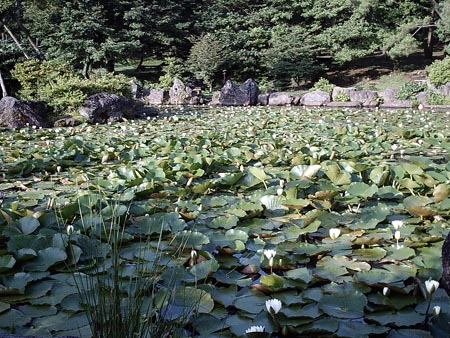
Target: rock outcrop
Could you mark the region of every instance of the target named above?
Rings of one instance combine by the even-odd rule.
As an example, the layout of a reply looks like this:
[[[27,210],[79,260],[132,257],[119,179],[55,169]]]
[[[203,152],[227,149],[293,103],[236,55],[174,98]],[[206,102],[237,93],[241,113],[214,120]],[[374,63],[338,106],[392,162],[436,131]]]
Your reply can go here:
[[[87,97],[79,110],[80,115],[86,118],[89,123],[104,123],[114,121],[120,121],[124,119],[134,119],[145,118],[149,116],[155,116],[157,113],[156,109],[144,106],[143,102],[128,99],[114,94],[106,93],[98,93]]]
[[[258,104],[259,89],[257,83],[252,79],[247,79],[243,84],[239,85],[234,84],[231,80],[228,80],[222,88],[220,92],[214,94],[211,104],[213,105],[234,106],[252,106]]]
[[[305,106],[321,106],[325,105],[331,101],[331,97],[330,93],[320,90],[316,90],[305,94],[301,99],[301,104]]]
[[[9,129],[17,129],[29,126],[42,127],[48,127],[49,125],[46,118],[47,112],[47,108],[45,103],[41,102],[22,101],[10,96],[0,99],[0,126],[3,126]]]

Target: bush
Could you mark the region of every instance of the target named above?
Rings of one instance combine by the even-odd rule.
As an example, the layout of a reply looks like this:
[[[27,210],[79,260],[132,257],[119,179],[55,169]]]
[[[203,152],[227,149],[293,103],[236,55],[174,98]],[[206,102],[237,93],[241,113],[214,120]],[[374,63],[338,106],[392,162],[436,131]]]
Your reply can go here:
[[[450,98],[443,95],[439,93],[433,92],[429,92],[428,95],[427,99],[427,103],[435,105],[445,105],[450,104]]]
[[[324,78],[320,78],[314,85],[312,89],[315,90],[321,90],[325,92],[331,93],[333,89],[335,86],[326,79]]]
[[[350,102],[351,99],[350,98],[349,94],[342,92],[341,92],[334,96],[334,101],[341,102]]]
[[[420,92],[426,90],[426,86],[424,84],[420,84],[416,82],[410,81],[405,83],[404,83],[400,90],[396,96],[397,99],[402,100],[412,100],[416,99],[416,95]]]
[[[434,62],[429,66],[426,69],[429,81],[433,84],[437,86],[443,85],[450,81],[450,57],[448,56],[442,60],[438,60]]]
[[[165,64],[162,69],[164,74],[159,78],[159,82],[157,86],[159,88],[166,89],[172,87],[175,78],[182,79],[185,67],[183,66],[183,62],[181,59],[173,57],[169,57],[165,59]]]
[[[123,75],[115,75],[111,73],[93,73],[90,79],[84,79],[69,65],[55,61],[46,61],[42,62],[35,60],[31,60],[25,62],[16,64],[12,74],[19,82],[22,88],[19,92],[20,97],[25,100],[44,101],[51,107],[55,115],[66,114],[71,114],[81,105],[86,97],[95,93],[104,92],[125,96],[130,96],[130,79]]]

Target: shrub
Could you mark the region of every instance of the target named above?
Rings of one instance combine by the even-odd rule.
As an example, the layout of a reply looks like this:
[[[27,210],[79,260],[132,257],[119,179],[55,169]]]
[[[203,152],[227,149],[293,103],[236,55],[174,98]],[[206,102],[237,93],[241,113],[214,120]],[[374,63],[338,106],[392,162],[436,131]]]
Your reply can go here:
[[[443,85],[450,81],[450,57],[448,56],[442,60],[438,60],[434,62],[429,66],[426,69],[429,81],[433,84],[437,86]]]
[[[428,95],[427,101],[429,104],[438,105],[443,105],[450,104],[450,98],[443,95],[439,93],[433,92],[429,92]]]
[[[417,94],[422,91],[426,90],[426,86],[424,84],[420,84],[416,82],[410,81],[405,83],[404,83],[400,90],[396,96],[397,99],[402,100],[410,100],[415,99]]]
[[[162,69],[164,74],[159,78],[159,82],[157,86],[159,88],[168,88],[172,87],[174,79],[177,78],[182,79],[184,71],[183,61],[181,59],[173,57],[169,57],[165,59],[165,64]]]
[[[334,96],[334,101],[341,102],[350,102],[351,99],[350,98],[349,94],[342,92],[341,92]]]
[[[90,79],[83,79],[70,65],[51,60],[42,62],[35,60],[30,60],[16,65],[13,71],[13,75],[18,80],[22,87],[19,93],[20,97],[26,100],[45,101],[52,110],[55,115],[66,114],[70,114],[80,106],[86,97],[95,93],[106,92],[124,96],[130,96],[130,79],[123,75],[116,75],[104,72],[100,73],[93,73]]]
[[[315,90],[321,90],[325,92],[331,93],[333,89],[335,86],[326,79],[324,78],[320,78],[314,85],[312,89]]]

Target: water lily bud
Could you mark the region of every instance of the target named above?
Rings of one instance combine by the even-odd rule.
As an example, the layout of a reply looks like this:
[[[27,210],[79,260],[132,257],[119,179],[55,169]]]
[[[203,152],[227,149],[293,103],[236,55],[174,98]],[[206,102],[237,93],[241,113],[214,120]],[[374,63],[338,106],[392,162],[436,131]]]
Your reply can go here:
[[[264,326],[252,326],[246,330],[245,333],[262,332],[264,332],[265,328]]]
[[[336,228],[332,228],[330,229],[329,230],[329,235],[332,240],[334,240],[338,238],[340,234],[340,229]]]
[[[281,310],[282,306],[282,304],[280,300],[276,299],[270,299],[265,302],[266,307],[267,311],[271,314],[276,314]]]
[[[403,222],[400,220],[394,220],[393,222],[392,220],[392,224],[395,230],[397,230],[401,227],[403,226]]]
[[[399,230],[397,230],[396,232],[395,230],[394,237],[397,241],[398,240],[401,238],[401,234]]]
[[[280,188],[278,189],[277,190],[277,195],[280,196],[283,194],[283,190],[284,189]]]
[[[390,289],[388,287],[384,287],[383,290],[383,294],[384,296],[388,296],[390,293]]]
[[[433,315],[437,316],[438,315],[439,315],[441,310],[440,306],[434,306],[432,311]]]
[[[427,292],[431,295],[434,293],[439,286],[439,282],[434,280],[430,280],[432,279],[425,281],[425,284]]]
[[[279,186],[282,188],[284,188],[285,184],[285,180],[282,180],[282,178],[279,182]]]
[[[74,232],[74,228],[73,225],[68,225],[66,229],[67,235],[69,236]]]
[[[193,260],[197,260],[196,259],[198,255],[196,250],[194,249],[192,249],[190,255],[191,255],[191,259]]]

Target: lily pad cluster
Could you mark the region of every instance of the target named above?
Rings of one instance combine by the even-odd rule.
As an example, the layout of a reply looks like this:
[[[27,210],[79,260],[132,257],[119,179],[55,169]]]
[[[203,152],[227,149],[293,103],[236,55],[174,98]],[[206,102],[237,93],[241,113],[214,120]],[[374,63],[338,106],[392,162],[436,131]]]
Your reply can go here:
[[[4,131],[0,136],[0,332],[40,335],[72,334],[87,337],[91,335],[73,274],[87,272],[95,263],[110,269],[111,246],[105,231],[105,221],[115,216],[124,234],[121,255],[123,277],[133,275],[133,265],[148,266],[148,276],[156,279],[163,290],[175,275],[177,292],[166,320],[176,319],[197,300],[197,306],[185,324],[184,335],[197,337],[284,336],[311,337],[441,337],[448,325],[450,299],[440,287],[430,299],[424,281],[441,278],[441,246],[447,233],[450,208],[450,173],[449,154],[450,114],[445,112],[419,111],[308,110],[299,108],[220,108],[194,111],[181,111],[163,118],[107,125]],[[265,302],[275,298],[282,303],[276,314],[267,310]],[[431,310],[437,306],[441,309],[438,315]],[[114,212],[106,201],[114,201]]]

